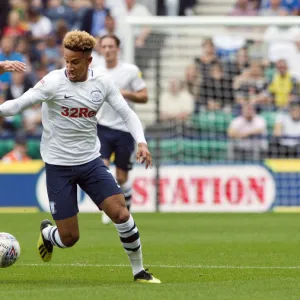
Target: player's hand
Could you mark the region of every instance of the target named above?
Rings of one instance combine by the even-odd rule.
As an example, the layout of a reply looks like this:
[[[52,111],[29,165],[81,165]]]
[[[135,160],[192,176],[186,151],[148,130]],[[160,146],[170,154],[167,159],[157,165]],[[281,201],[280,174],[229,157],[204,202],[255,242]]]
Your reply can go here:
[[[5,62],[0,62],[0,68],[5,72],[15,72],[13,71],[20,72],[25,72],[26,70],[26,64],[22,63],[24,62],[16,61],[3,61]]]
[[[139,143],[138,146],[138,148],[136,156],[136,160],[141,163],[145,163],[146,170],[148,167],[152,168],[152,157],[150,152],[149,152],[147,144],[143,143]]]

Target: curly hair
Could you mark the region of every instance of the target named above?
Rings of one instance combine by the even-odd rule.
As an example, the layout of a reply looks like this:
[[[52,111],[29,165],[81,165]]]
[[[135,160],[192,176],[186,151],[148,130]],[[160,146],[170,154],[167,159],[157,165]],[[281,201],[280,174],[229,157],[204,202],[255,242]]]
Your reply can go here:
[[[88,33],[84,31],[83,31],[73,30],[75,31],[71,31],[66,34],[63,40],[63,45],[65,48],[75,52],[91,52],[94,47],[95,47],[96,43],[96,41],[94,37]]]

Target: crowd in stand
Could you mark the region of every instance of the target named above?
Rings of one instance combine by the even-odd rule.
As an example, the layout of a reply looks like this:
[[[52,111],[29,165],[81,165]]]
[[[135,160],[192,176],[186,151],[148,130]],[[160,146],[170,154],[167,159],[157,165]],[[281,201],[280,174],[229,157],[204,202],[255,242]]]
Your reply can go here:
[[[232,51],[230,55],[226,55],[216,47],[213,39],[207,39],[203,41],[201,55],[195,58],[194,64],[187,67],[186,71],[184,88],[176,90],[174,80],[171,81],[169,91],[163,94],[161,98],[161,123],[170,123],[171,133],[175,130],[174,124],[180,124],[182,119],[185,128],[191,125],[198,129],[199,135],[193,134],[201,139],[208,135],[215,140],[226,139],[228,143],[226,159],[235,160],[260,160],[266,157],[300,157],[300,86],[298,66],[300,62],[300,28],[290,28],[289,31],[293,31],[293,39],[273,42],[267,38],[265,44],[269,47],[265,57],[262,53],[259,58],[251,54],[251,44],[246,44],[237,50]],[[218,129],[218,120],[223,123],[223,131]],[[265,36],[268,36],[273,29],[267,28]],[[173,102],[172,110],[167,108],[171,102]],[[212,121],[205,121],[209,115]],[[180,98],[184,98],[184,106]],[[287,32],[280,33],[288,36]],[[205,123],[210,122],[210,127]],[[215,132],[219,133],[217,138]]]
[[[161,94],[161,123],[173,120],[188,123],[193,119],[201,119],[201,116],[226,114],[230,117],[224,133],[231,142],[228,147],[228,157],[244,159],[261,159],[266,156],[272,156],[270,149],[274,149],[275,156],[294,157],[300,155],[300,140],[294,137],[300,134],[300,105],[299,101],[300,63],[300,28],[289,28],[284,31],[275,27],[271,27],[266,30],[264,38],[268,48],[267,56],[262,58],[251,55],[251,44],[246,42],[228,53],[219,47],[220,43],[217,39],[205,39],[202,44],[201,55],[195,58],[194,63],[186,68],[185,78],[169,80],[168,89]],[[0,61],[17,60],[25,62],[27,66],[27,73],[6,73],[0,76],[0,103],[20,96],[51,71],[64,66],[61,44],[63,37],[68,30],[75,29],[85,30],[98,38],[106,34],[116,34],[123,43],[126,39],[126,25],[124,21],[126,16],[139,16],[146,17],[151,15],[180,16],[189,16],[194,14],[195,0],[162,1],[106,0],[4,0],[1,2],[0,19]],[[42,130],[41,117],[41,109],[38,104],[17,117],[0,118],[0,140],[9,139],[16,136],[24,147],[24,137],[39,139]],[[229,14],[235,16],[274,16],[299,15],[300,5],[298,0],[237,0],[236,4]],[[142,70],[147,68],[152,54],[154,57],[163,45],[163,40],[153,40],[154,36],[148,27],[135,30],[136,63]],[[93,54],[93,67],[97,67],[97,62],[102,59],[97,46]],[[0,157],[11,149],[0,146]],[[258,137],[267,135],[275,137],[267,142]],[[273,118],[271,123],[268,118]],[[156,48],[150,48],[155,44]]]

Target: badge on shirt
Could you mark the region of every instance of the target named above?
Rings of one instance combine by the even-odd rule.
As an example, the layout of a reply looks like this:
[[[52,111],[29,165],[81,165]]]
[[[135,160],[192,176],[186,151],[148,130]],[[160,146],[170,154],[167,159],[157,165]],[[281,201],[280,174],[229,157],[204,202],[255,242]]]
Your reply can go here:
[[[98,103],[102,101],[103,101],[103,97],[101,91],[97,90],[95,90],[91,92],[92,100],[94,103]]]

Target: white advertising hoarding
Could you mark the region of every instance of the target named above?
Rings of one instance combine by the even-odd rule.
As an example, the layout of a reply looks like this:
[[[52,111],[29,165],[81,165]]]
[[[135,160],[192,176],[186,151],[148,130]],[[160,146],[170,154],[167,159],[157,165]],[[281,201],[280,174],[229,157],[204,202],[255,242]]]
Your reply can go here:
[[[161,212],[263,212],[269,210],[275,200],[276,192],[275,182],[271,173],[264,167],[260,165],[199,165],[197,166],[165,166],[161,167],[160,192],[160,203],[159,207]],[[139,166],[134,168],[131,174],[131,178],[133,185],[133,199],[132,212],[151,212],[155,211],[156,196],[155,181],[155,169],[146,170]],[[36,195],[41,209],[45,211],[49,211],[48,197],[47,197],[45,181],[45,172],[42,172],[37,182]],[[98,210],[89,197],[79,190],[78,194],[79,210],[82,212],[96,212]],[[114,175],[114,168],[111,168]]]

